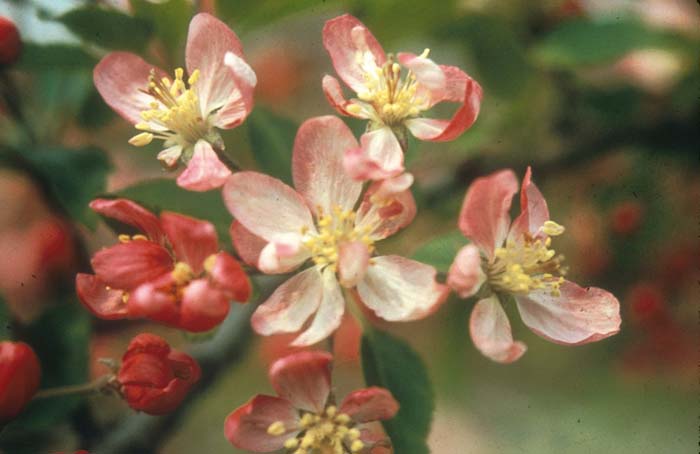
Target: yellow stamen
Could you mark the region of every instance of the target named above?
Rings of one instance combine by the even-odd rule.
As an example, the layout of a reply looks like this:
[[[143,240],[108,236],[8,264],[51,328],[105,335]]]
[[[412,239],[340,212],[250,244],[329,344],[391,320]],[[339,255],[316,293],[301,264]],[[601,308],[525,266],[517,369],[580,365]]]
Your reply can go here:
[[[129,144],[140,147],[145,146],[151,143],[154,137],[152,133],[147,132],[143,132],[132,137],[128,142]]]
[[[187,283],[194,278],[194,273],[191,267],[187,264],[183,262],[177,262],[171,274],[176,285],[183,285]]]
[[[304,413],[299,422],[301,432],[294,437],[287,439],[284,443],[284,448],[291,454],[340,454],[347,453],[349,448],[351,453],[359,452],[366,447],[359,438],[360,434],[359,430],[351,426],[353,421],[347,414],[339,413],[337,407],[330,405],[320,414]],[[268,434],[278,436],[285,433],[279,429],[284,427],[281,422],[274,422],[267,430]]]
[[[276,421],[269,426],[267,430],[267,434],[274,436],[279,436],[284,434],[286,430],[284,423],[280,421]]]

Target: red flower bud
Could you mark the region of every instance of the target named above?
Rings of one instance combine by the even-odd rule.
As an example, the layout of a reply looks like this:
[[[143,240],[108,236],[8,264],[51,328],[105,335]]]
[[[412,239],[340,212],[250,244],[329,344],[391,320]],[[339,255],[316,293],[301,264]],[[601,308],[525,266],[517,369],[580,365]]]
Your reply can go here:
[[[152,334],[143,333],[132,339],[122,359],[122,365],[118,374],[118,380],[121,384],[124,397],[129,406],[134,409],[153,415],[165,414],[174,410],[183,400],[191,388],[200,378],[201,371],[197,363],[189,356],[181,352],[172,350],[165,340]]]
[[[40,366],[39,361],[35,353],[27,344],[20,342],[2,341],[0,345],[0,423],[5,423],[17,416],[32,398],[38,389],[40,380]]]
[[[634,233],[642,224],[644,212],[644,207],[639,203],[635,201],[626,201],[615,206],[611,214],[611,229],[616,233],[622,235],[628,235]]]
[[[16,26],[12,21],[5,17],[0,16],[0,66],[13,64],[18,59],[22,46],[20,36]]]

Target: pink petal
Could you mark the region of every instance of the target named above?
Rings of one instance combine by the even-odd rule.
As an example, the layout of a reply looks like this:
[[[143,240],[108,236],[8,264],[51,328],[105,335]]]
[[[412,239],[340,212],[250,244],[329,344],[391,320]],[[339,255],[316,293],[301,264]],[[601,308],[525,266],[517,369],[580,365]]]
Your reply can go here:
[[[109,286],[116,289],[130,290],[145,282],[155,279],[171,271],[173,266],[173,261],[168,251],[160,245],[147,240],[134,240],[127,243],[118,244],[98,251],[93,257],[91,262],[97,276]]]
[[[246,96],[250,96],[249,89],[236,86],[237,79],[232,69],[224,64],[226,53],[231,52],[239,57],[243,57],[242,45],[235,33],[223,22],[211,15],[204,13],[200,13],[193,17],[190,23],[188,34],[186,50],[186,61],[187,71],[191,75],[197,68],[200,72],[200,78],[196,84],[197,92],[202,108],[202,114],[205,118],[216,109],[228,110],[230,104],[240,102]],[[231,120],[241,122],[230,115],[224,115],[219,123],[224,124]],[[247,92],[244,97],[242,89]]]
[[[282,449],[286,440],[295,436],[298,429],[298,413],[289,401],[280,398],[262,395],[257,395],[249,402],[230,413],[225,420],[224,431],[226,437],[232,445],[240,449],[256,452],[270,452]],[[280,436],[271,436],[267,431],[270,425],[280,420],[288,430]]]
[[[276,360],[271,366],[269,372],[270,382],[279,396],[290,401],[295,408],[321,414],[325,408],[330,391],[332,355],[322,351],[300,351]]]
[[[312,267],[295,275],[279,286],[267,300],[257,308],[251,319],[252,326],[258,334],[267,335],[299,331],[304,323],[318,308],[321,303],[322,295],[322,282],[320,273],[316,267]]]
[[[356,92],[364,90],[364,73],[374,67],[380,67],[386,62],[386,57],[382,48],[370,31],[356,17],[346,14],[327,21],[323,29],[323,43],[331,58],[334,68],[343,81]],[[364,68],[356,59],[359,52],[366,63]]]
[[[363,423],[390,419],[394,417],[399,409],[399,405],[390,392],[384,388],[374,387],[361,389],[348,394],[340,406],[339,411],[350,416],[356,423]]]
[[[471,244],[468,244],[460,249],[451,266],[448,273],[447,284],[451,288],[462,298],[466,298],[475,294],[487,278],[482,269],[481,257],[479,248]]]
[[[257,172],[246,171],[238,172],[230,177],[223,190],[223,195],[226,206],[235,218],[250,232],[268,242],[273,241],[281,235],[292,233],[301,233],[303,228],[310,228],[315,230],[311,214],[303,198],[294,190],[277,179]]]
[[[89,205],[91,209],[100,215],[114,219],[120,222],[134,227],[145,234],[151,240],[158,243],[163,243],[163,233],[158,218],[152,213],[140,205],[132,201],[125,199],[95,199]]]
[[[127,305],[129,313],[132,317],[137,317],[146,318],[173,326],[178,326],[180,322],[180,311],[177,298],[172,292],[172,275],[165,275],[155,281],[142,284],[129,294]]]
[[[249,279],[239,262],[225,252],[221,252],[217,254],[212,270],[210,272],[211,279],[217,287],[225,291],[228,297],[236,301],[241,302],[247,301],[250,297],[252,290],[251,284]]]
[[[549,213],[546,201],[537,187],[531,180],[531,167],[528,166],[525,176],[522,182],[520,197],[520,203],[521,213],[514,221],[510,228],[509,238],[515,240],[520,240],[525,233],[535,237],[544,235],[539,230],[549,218]]]
[[[232,173],[218,158],[210,143],[204,140],[199,140],[195,145],[194,151],[193,155],[186,168],[177,179],[177,184],[181,187],[188,190],[201,192],[221,187]]]
[[[310,257],[307,249],[303,247],[301,235],[296,233],[280,234],[275,240],[269,243],[261,250],[256,267],[265,274],[278,274],[287,273],[297,268]]]
[[[518,188],[517,180],[514,173],[510,170],[503,170],[487,176],[475,179],[467,191],[461,210],[458,225],[463,234],[467,237],[483,251],[489,259],[493,258],[495,248],[500,247],[506,238],[510,221],[509,211],[513,197]]]
[[[569,281],[565,281],[560,288],[561,296],[556,297],[542,290],[535,291],[524,297],[516,297],[518,306],[523,322],[538,335],[556,343],[568,345],[578,345],[597,341],[613,335],[619,332],[621,322],[619,302],[612,294],[602,289],[592,287],[583,288]]]
[[[349,116],[354,116],[346,110],[347,105],[349,104],[342,91],[339,81],[334,77],[329,75],[325,75],[322,80],[322,87],[327,100],[332,107],[342,115]]]
[[[96,88],[107,104],[126,120],[133,124],[138,123],[142,121],[140,113],[145,110],[150,110],[149,104],[154,100],[151,96],[141,91],[148,89],[149,77],[151,69],[155,69],[158,77],[164,76],[164,72],[147,63],[140,57],[134,54],[126,52],[112,52],[106,56],[98,63],[93,72],[93,80]]]
[[[493,360],[504,364],[514,362],[524,354],[526,350],[525,344],[519,341],[513,341],[510,323],[497,297],[492,296],[478,302],[473,308],[470,319],[470,333],[472,340],[479,351],[486,356]]]
[[[404,169],[403,164],[403,151],[399,142],[390,127],[383,127],[364,134],[360,138],[360,148],[347,148],[344,158],[344,166],[347,173],[353,178],[359,180],[365,180],[369,179],[378,180],[394,177],[402,173]]]
[[[81,302],[96,316],[103,319],[117,319],[126,318],[128,315],[127,307],[123,300],[124,291],[119,290],[109,289],[104,282],[94,275],[79,273],[76,276],[76,292]]]
[[[470,79],[467,82],[461,105],[449,121],[420,118],[406,120],[405,124],[414,136],[422,140],[429,141],[441,142],[454,140],[473,125],[478,116],[483,95],[482,89],[476,81]]]
[[[431,99],[444,97],[446,87],[447,79],[441,67],[430,59],[410,53],[398,53],[397,58],[400,63],[414,74],[419,85],[419,89],[426,91],[425,95],[430,96]]]
[[[248,265],[253,267],[257,267],[261,250],[268,244],[265,240],[255,235],[248,230],[239,222],[234,220],[229,230],[233,244],[241,259]]]
[[[353,209],[362,189],[362,184],[349,177],[344,170],[343,163],[343,156],[346,150],[357,147],[358,143],[351,131],[342,120],[333,116],[323,116],[310,119],[302,124],[297,132],[292,159],[292,167],[294,184],[297,190],[305,199],[310,207],[317,215],[331,213],[335,207],[340,207],[343,211]],[[319,207],[322,213],[317,212]]]
[[[398,256],[380,256],[372,259],[364,280],[357,285],[357,290],[362,302],[378,316],[389,321],[408,321],[423,318],[439,307],[447,296],[448,288],[435,280],[436,270],[431,266]]]
[[[365,275],[369,262],[370,254],[367,245],[360,241],[342,243],[339,248],[338,273],[338,278],[340,282],[344,287],[349,288],[354,287]]]
[[[252,110],[254,105],[254,89],[257,83],[257,78],[255,73],[245,60],[231,52],[227,52],[223,63],[228,67],[235,89],[220,94],[222,97],[228,94],[222,107],[216,112],[213,124],[218,127],[224,129],[230,129],[242,123]]]
[[[291,345],[300,347],[312,345],[326,338],[330,335],[340,326],[345,306],[345,302],[335,274],[330,268],[326,268],[323,272],[322,279],[322,299],[315,316],[309,327],[292,342]]]
[[[406,189],[400,192],[391,194],[386,186],[392,184],[392,179],[375,182],[369,186],[360,205],[358,227],[370,227],[370,237],[375,240],[380,240],[392,235],[412,222],[417,212],[415,201],[410,190]]]
[[[159,160],[168,168],[175,168],[182,154],[183,150],[183,146],[178,144],[164,149],[158,153],[157,158]]]
[[[195,332],[202,332],[211,330],[222,322],[226,317],[230,309],[230,304],[224,293],[210,284],[207,279],[197,279],[192,281],[185,287],[182,298],[180,310],[180,318],[179,327],[188,331]]]
[[[211,223],[175,213],[169,212],[162,212],[160,216],[162,227],[168,238],[177,260],[187,263],[193,270],[195,274],[199,274],[203,269],[203,262],[209,256],[218,252],[218,240],[216,231],[214,227]]]

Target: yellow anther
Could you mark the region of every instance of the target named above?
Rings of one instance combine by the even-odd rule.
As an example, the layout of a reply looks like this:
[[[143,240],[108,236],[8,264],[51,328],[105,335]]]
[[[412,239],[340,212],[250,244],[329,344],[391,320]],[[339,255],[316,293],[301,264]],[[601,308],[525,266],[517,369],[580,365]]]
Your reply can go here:
[[[347,111],[352,114],[357,115],[361,113],[362,109],[362,108],[360,105],[356,104],[349,104],[346,108]]]
[[[336,415],[337,413],[337,407],[333,406],[330,406],[326,408],[325,413],[330,417],[332,417]]]
[[[349,438],[353,440],[359,439],[361,433],[358,429],[354,428],[353,428],[349,430],[347,435],[348,437]]]
[[[118,237],[119,242],[123,243],[127,243],[131,241],[131,237],[129,235],[123,234],[119,234]]]
[[[189,265],[183,262],[177,262],[174,267],[173,271],[171,273],[172,277],[174,281],[177,285],[183,285],[190,281],[190,280],[194,278],[194,274],[193,271]]]
[[[132,145],[140,147],[145,146],[151,143],[154,137],[153,133],[144,132],[132,137],[128,142]]]
[[[353,453],[361,451],[364,447],[364,443],[360,440],[354,440],[352,443],[350,448]]]
[[[284,434],[286,430],[284,423],[281,421],[276,421],[269,426],[267,430],[267,434],[274,436],[280,436]]]
[[[348,424],[351,420],[351,419],[348,415],[344,413],[341,413],[336,416],[335,417],[336,422],[337,422],[340,424]]]
[[[200,75],[200,71],[197,69],[193,71],[188,80],[188,84],[191,85],[193,85],[197,83],[199,79]]]
[[[551,220],[547,220],[543,225],[540,230],[544,233],[550,236],[557,236],[562,234],[566,230],[563,226]]]
[[[174,72],[177,80],[182,80],[184,73],[184,69],[182,68],[176,68]]]
[[[285,441],[284,446],[287,449],[291,450],[297,448],[299,445],[299,440],[296,438],[290,438]]]
[[[423,52],[421,53],[419,57],[423,58],[427,58],[430,52],[430,50],[429,48],[425,48]]]
[[[205,259],[203,263],[203,267],[204,269],[207,273],[211,273],[213,270],[217,258],[217,254],[212,254]]]
[[[124,292],[121,297],[123,303],[127,303],[129,298],[129,294],[128,292]]]
[[[147,241],[148,239],[145,235],[141,234],[137,234],[132,236],[132,240],[139,241]]]

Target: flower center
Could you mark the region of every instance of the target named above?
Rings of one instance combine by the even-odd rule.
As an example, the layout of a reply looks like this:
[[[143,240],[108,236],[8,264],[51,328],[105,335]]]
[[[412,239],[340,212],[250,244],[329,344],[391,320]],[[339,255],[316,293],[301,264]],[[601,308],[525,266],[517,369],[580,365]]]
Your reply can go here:
[[[387,60],[381,67],[377,67],[373,59],[368,58],[369,51],[358,51],[355,58],[357,62],[363,69],[364,82],[365,90],[357,93],[358,97],[363,103],[356,102],[349,105],[347,110],[354,114],[365,113],[377,121],[390,126],[395,126],[401,123],[404,119],[416,116],[429,107],[428,99],[417,93],[419,86],[415,74],[409,69],[402,79],[402,68],[394,59],[393,55],[389,55]],[[421,57],[426,58],[430,49],[425,49]]]
[[[290,454],[337,454],[356,453],[364,449],[365,445],[360,439],[360,431],[353,427],[353,422],[347,414],[339,413],[336,407],[331,405],[326,408],[322,414],[305,413],[301,418],[299,425],[301,429],[297,435],[286,440],[284,446]],[[268,434],[275,436],[284,435],[288,429],[281,420],[271,424],[267,430]]]
[[[539,229],[547,235],[546,239],[536,239],[527,234],[521,241],[508,240],[504,247],[495,249],[495,260],[488,265],[487,272],[491,285],[497,290],[510,293],[521,294],[526,294],[538,289],[545,289],[553,296],[560,296],[559,288],[564,281],[563,277],[566,273],[566,268],[562,266],[563,257],[550,248],[552,236],[560,235],[565,230],[562,226],[552,221],[548,221]]]
[[[369,235],[371,226],[356,227],[356,213],[351,210],[344,210],[336,206],[331,213],[325,214],[319,209],[319,216],[316,222],[318,233],[312,233],[305,229],[301,230],[304,236],[303,245],[308,249],[315,264],[322,266],[330,266],[333,271],[337,271],[337,264],[339,257],[339,248],[342,243],[360,241],[366,244],[371,254],[374,248],[374,241]]]
[[[136,146],[144,146],[148,144],[155,138],[160,139],[184,146],[193,145],[207,134],[209,128],[201,113],[199,100],[195,87],[199,77],[199,70],[195,70],[185,83],[183,79],[184,73],[183,68],[176,68],[174,81],[166,77],[158,79],[152,69],[149,77],[148,90],[141,90],[154,99],[150,104],[151,109],[142,111],[141,116],[144,121],[135,125],[136,129],[143,131],[130,139],[129,143]]]

